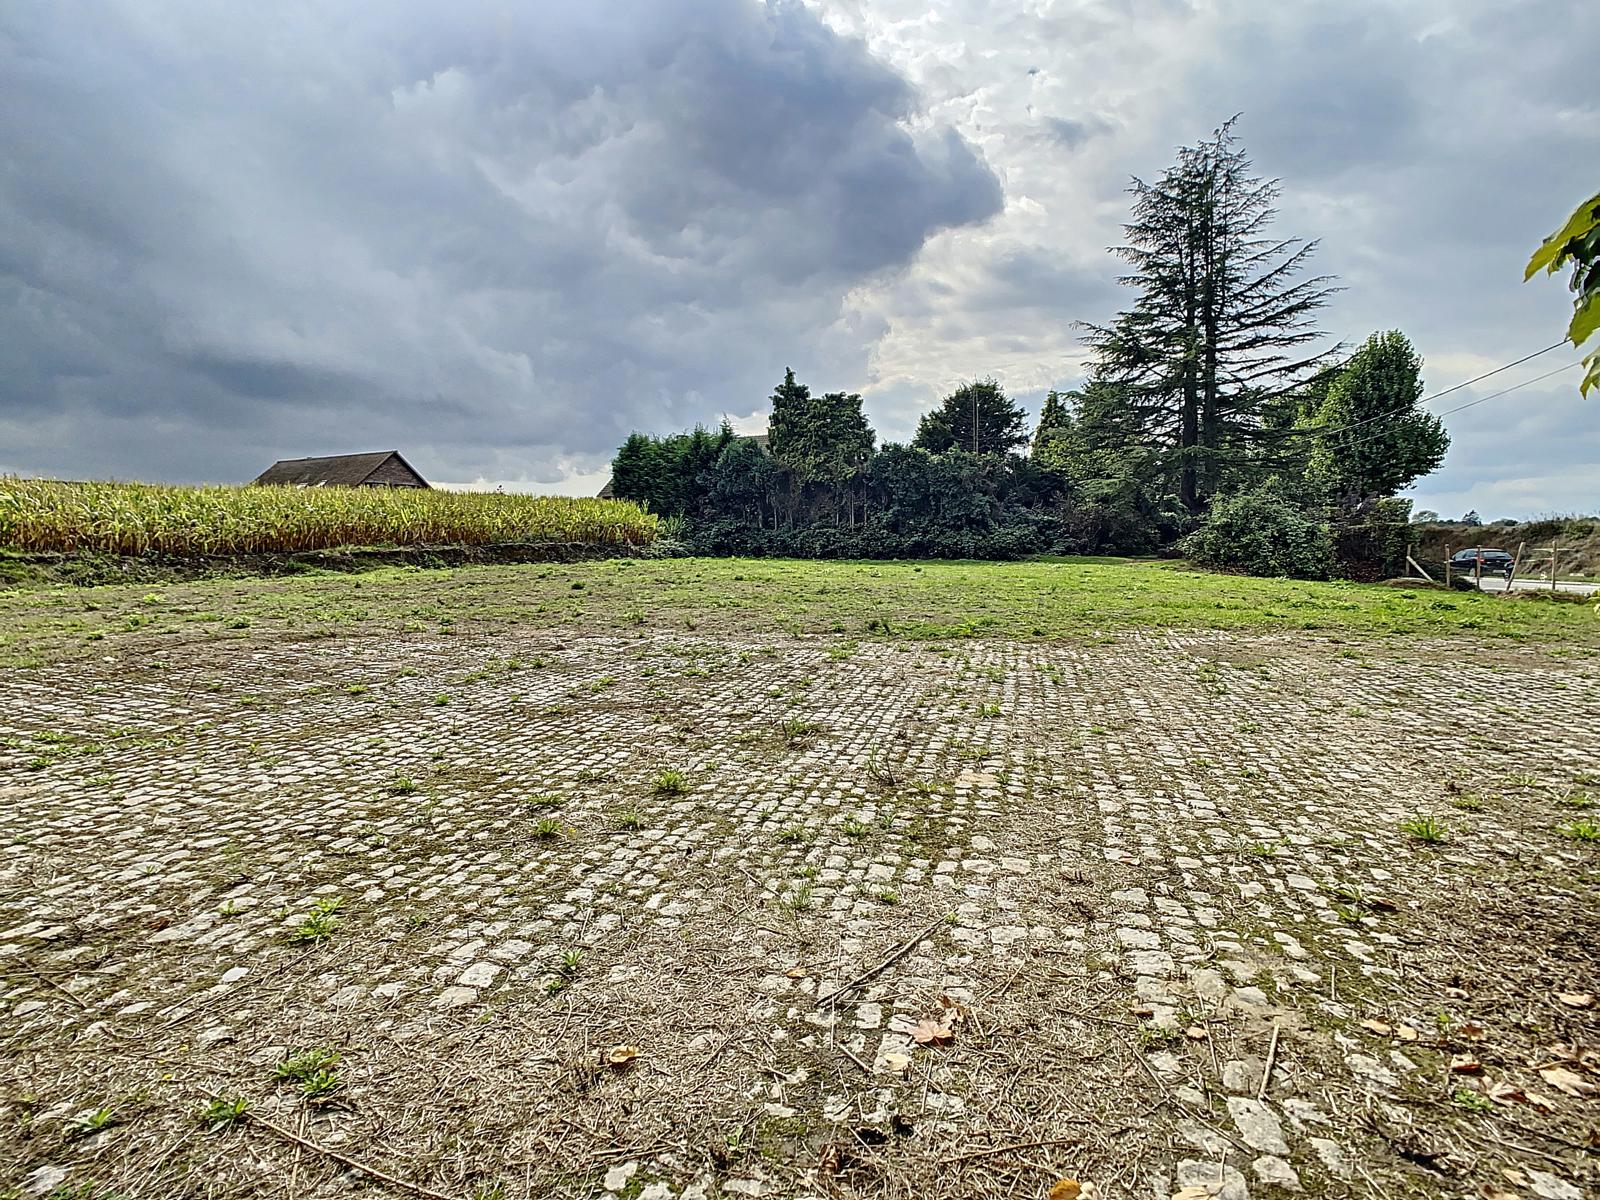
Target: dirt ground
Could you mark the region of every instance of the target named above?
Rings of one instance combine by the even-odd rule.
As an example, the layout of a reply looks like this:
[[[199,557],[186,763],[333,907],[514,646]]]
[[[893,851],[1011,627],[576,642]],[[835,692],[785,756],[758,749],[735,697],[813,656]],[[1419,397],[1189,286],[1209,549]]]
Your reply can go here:
[[[1576,1200],[1600,1186],[1600,843],[1600,674],[1591,660],[1520,648],[1463,661],[1456,642],[1387,642],[1341,648],[1311,634],[1128,632],[1079,644],[973,640],[946,646],[636,631],[574,636],[524,629],[482,636],[227,642],[9,671],[0,716],[0,1197],[275,1197],[1041,1197],[1064,1178],[1101,1197],[1470,1196]]]

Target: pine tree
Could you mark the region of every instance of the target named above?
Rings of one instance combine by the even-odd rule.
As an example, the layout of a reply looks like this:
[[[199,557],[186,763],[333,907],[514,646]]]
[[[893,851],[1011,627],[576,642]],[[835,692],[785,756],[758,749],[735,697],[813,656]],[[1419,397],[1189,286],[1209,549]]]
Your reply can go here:
[[[807,386],[796,382],[792,370],[786,370],[784,382],[773,392],[768,446],[774,459],[790,473],[789,519],[792,523],[797,515],[802,492],[808,484],[826,484],[836,522],[842,512],[853,525],[855,518],[855,486],[874,450],[875,434],[866,422],[860,394],[833,392],[814,397]]]
[[[1038,458],[1052,440],[1071,424],[1071,416],[1062,395],[1054,390],[1048,393],[1042,408],[1038,424],[1034,432],[1030,452],[1031,457]]]
[[[1333,290],[1328,277],[1299,278],[1317,243],[1267,235],[1280,185],[1252,175],[1249,157],[1237,146],[1231,120],[1198,145],[1181,149],[1176,163],[1151,184],[1135,178],[1133,218],[1125,227],[1127,244],[1114,250],[1133,268],[1121,281],[1138,292],[1135,304],[1107,327],[1088,327],[1101,376],[1124,387],[1132,410],[1139,415],[1147,444],[1170,450],[1177,464],[1179,499],[1191,513],[1199,513],[1218,489],[1229,461],[1246,457],[1260,426],[1261,408],[1274,397],[1295,390],[1325,357],[1306,348],[1320,336],[1314,317]]]
[[[1026,413],[1008,398],[997,380],[985,379],[964,384],[942,401],[940,407],[924,414],[920,421],[912,445],[937,453],[957,449],[976,454],[1008,453],[1027,443]]]

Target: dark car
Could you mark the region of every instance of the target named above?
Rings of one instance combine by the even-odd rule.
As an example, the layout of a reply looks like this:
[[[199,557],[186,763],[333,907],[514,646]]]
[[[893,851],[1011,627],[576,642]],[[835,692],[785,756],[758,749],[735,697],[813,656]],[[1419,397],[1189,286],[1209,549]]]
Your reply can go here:
[[[1456,573],[1472,575],[1484,575],[1499,574],[1510,580],[1513,571],[1514,559],[1509,553],[1501,549],[1483,548],[1471,548],[1458,551],[1450,559],[1451,570]]]

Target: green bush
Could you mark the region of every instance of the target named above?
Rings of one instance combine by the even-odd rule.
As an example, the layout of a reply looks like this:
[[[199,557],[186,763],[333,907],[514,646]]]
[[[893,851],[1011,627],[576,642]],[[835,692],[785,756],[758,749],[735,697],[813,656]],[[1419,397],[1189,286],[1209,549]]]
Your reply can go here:
[[[1411,501],[1397,497],[1365,502],[1357,511],[1342,514],[1332,534],[1341,574],[1349,578],[1369,582],[1407,574],[1406,553],[1411,539],[1410,516]]]
[[[1060,522],[1049,517],[1017,517],[986,529],[945,528],[930,524],[917,530],[895,530],[877,522],[855,527],[819,525],[762,529],[734,520],[691,522],[683,540],[693,554],[712,556],[781,557],[825,559],[969,559],[1014,560],[1041,553],[1072,553],[1081,549],[1064,530]]]
[[[1200,527],[1179,543],[1180,551],[1196,564],[1260,576],[1317,579],[1329,578],[1335,563],[1335,549],[1328,525],[1289,502],[1279,482],[1273,480],[1253,491],[1215,501]]]

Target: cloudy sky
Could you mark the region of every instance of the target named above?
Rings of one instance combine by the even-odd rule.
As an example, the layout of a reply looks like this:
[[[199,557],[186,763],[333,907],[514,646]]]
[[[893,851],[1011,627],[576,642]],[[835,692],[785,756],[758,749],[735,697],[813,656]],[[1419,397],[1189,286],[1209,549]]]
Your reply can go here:
[[[785,365],[818,388],[860,390],[880,436],[906,438],[920,413],[960,379],[992,374],[1028,404],[1080,380],[1085,358],[1074,321],[1106,319],[1122,301],[1112,257],[1130,174],[1150,175],[1232,113],[1262,172],[1283,178],[1281,231],[1322,239],[1318,262],[1346,285],[1325,317],[1331,340],[1398,326],[1416,341],[1435,391],[1556,341],[1570,308],[1562,281],[1520,282],[1527,253],[1600,183],[1600,113],[1590,79],[1600,8],[1590,0],[1344,0],[1340,3],[1153,0],[817,0],[806,5],[733,0],[224,3],[207,0],[56,0],[0,6],[0,473],[199,481],[248,479],[276,457],[397,447],[433,480],[579,492],[597,488],[611,451],[631,429],[664,432],[723,416],[754,428]],[[1415,489],[1420,506],[1498,516],[1600,508],[1600,402],[1581,403],[1570,371],[1445,418],[1456,442],[1444,469]],[[1446,409],[1576,360],[1567,349],[1439,401]]]

